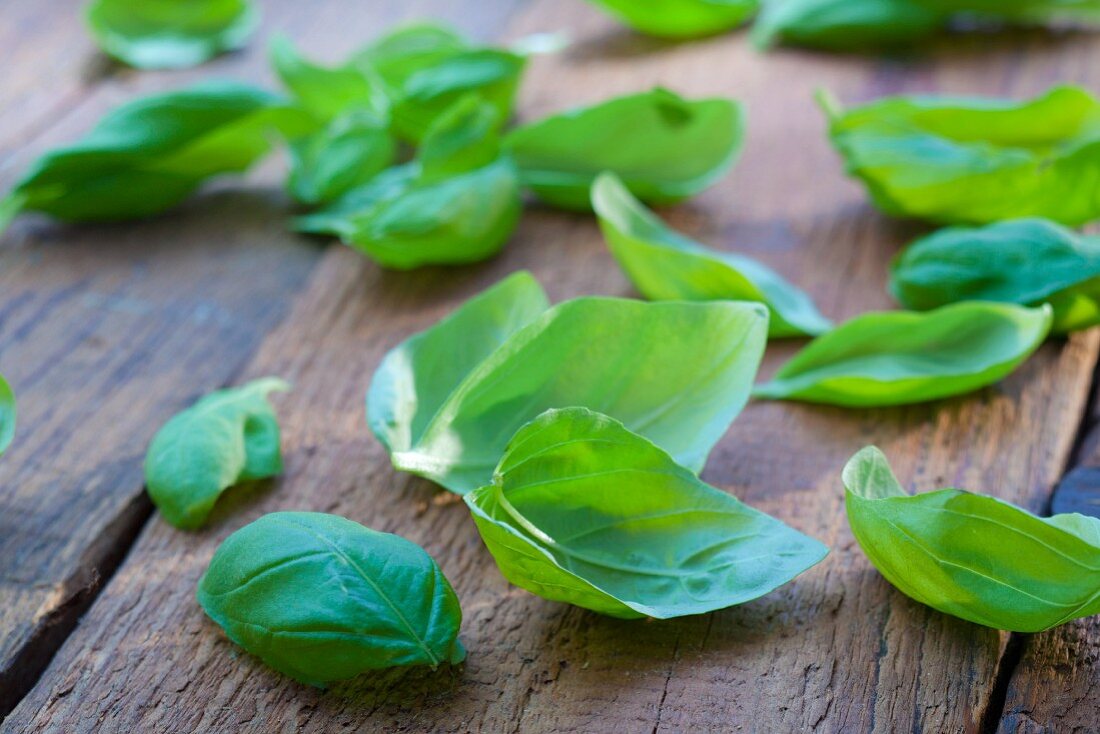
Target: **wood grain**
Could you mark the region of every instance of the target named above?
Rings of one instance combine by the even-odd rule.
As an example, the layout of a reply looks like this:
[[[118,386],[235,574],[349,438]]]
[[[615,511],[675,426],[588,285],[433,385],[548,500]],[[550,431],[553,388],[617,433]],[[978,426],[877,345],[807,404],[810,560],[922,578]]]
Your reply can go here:
[[[703,477],[830,545],[834,551],[821,565],[764,599],[714,614],[664,622],[625,622],[539,599],[507,585],[484,549],[463,505],[423,480],[394,473],[364,424],[362,395],[383,353],[414,330],[427,326],[481,288],[520,267],[531,268],[556,300],[587,293],[631,294],[589,217],[531,207],[506,252],[482,266],[401,274],[384,272],[346,249],[330,248],[284,322],[267,339],[243,376],[277,373],[295,382],[295,391],[278,397],[288,472],[276,481],[229,494],[205,531],[183,534],[154,519],[37,685],[4,724],[4,731],[552,731],[978,731],[991,701],[1005,640],[1001,634],[932,612],[897,593],[871,568],[851,536],[844,517],[839,471],[852,452],[873,441],[887,452],[903,480],[921,490],[949,484],[977,488],[1038,510],[1064,469],[1085,406],[1100,339],[1096,332],[1049,344],[1004,383],[971,396],[898,410],[851,411],[780,403],[752,403],[714,452]],[[685,44],[660,43],[633,36],[583,4],[539,0],[510,26],[510,35],[567,27],[576,41],[568,53],[535,61],[521,96],[524,118],[658,83],[691,94],[726,94],[747,100],[750,126],[745,156],[730,179],[668,215],[671,223],[701,240],[761,258],[810,291],[827,315],[839,318],[891,305],[883,290],[888,259],[917,228],[876,216],[828,147],[810,92],[827,85],[848,101],[903,90],[1032,94],[1057,81],[1097,82],[1100,47],[1081,38],[1023,34],[941,43],[921,58],[879,61],[788,52],[759,57],[738,34]],[[340,514],[423,544],[455,585],[464,607],[463,639],[471,654],[463,668],[377,674],[320,692],[276,675],[230,643],[194,602],[194,587],[219,541],[246,522],[276,509],[307,509]],[[765,375],[794,351],[792,344],[769,347]]]

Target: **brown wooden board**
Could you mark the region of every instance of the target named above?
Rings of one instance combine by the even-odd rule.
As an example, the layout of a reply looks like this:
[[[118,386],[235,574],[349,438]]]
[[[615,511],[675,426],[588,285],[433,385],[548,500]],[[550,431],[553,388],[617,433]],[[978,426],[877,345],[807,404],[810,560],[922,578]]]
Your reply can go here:
[[[827,543],[834,551],[822,564],[764,599],[714,614],[662,622],[619,621],[540,599],[507,585],[483,547],[464,506],[426,481],[394,472],[364,423],[363,394],[383,353],[414,330],[426,327],[474,293],[518,268],[531,268],[556,300],[588,293],[631,294],[589,217],[531,207],[505,254],[481,266],[388,274],[343,247],[330,248],[291,310],[240,377],[280,374],[296,384],[293,392],[276,398],[284,429],[285,477],[228,495],[205,531],[183,534],[153,517],[115,575],[34,688],[4,724],[4,731],[703,731],[978,731],[999,717],[997,681],[1006,635],[936,613],[895,592],[871,567],[849,533],[838,472],[851,454],[869,442],[884,448],[903,480],[920,490],[949,485],[980,489],[1036,510],[1042,508],[1066,465],[1086,404],[1100,337],[1093,332],[1050,343],[1004,383],[967,397],[897,410],[854,411],[780,403],[752,403],[713,453],[703,478]],[[810,97],[815,87],[828,86],[847,102],[902,90],[1033,95],[1055,81],[1098,82],[1100,46],[1076,35],[1017,34],[940,42],[918,58],[885,60],[791,52],[757,55],[740,33],[680,45],[640,39],[580,2],[538,0],[509,26],[508,36],[568,28],[576,42],[565,54],[536,61],[523,88],[521,108],[524,118],[659,83],[689,94],[727,94],[747,101],[750,127],[744,159],[726,181],[667,215],[674,225],[706,242],[761,258],[810,291],[828,316],[840,318],[891,305],[883,290],[888,259],[920,227],[890,221],[873,212],[860,189],[845,179]],[[193,588],[219,541],[248,521],[279,508],[334,512],[425,545],[455,585],[463,605],[468,662],[459,669],[392,671],[320,691],[288,681],[232,645],[196,605]],[[769,346],[765,376],[798,347]],[[350,28],[335,17],[328,32],[342,37]]]

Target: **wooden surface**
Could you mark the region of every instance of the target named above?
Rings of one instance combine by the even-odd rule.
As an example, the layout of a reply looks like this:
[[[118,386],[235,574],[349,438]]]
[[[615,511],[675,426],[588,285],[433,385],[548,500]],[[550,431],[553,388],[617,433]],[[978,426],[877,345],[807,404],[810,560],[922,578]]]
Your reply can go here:
[[[517,268],[531,268],[556,300],[589,293],[632,294],[604,247],[592,218],[531,207],[504,255],[479,266],[388,274],[339,245],[324,250],[284,232],[285,202],[274,190],[281,168],[274,162],[252,178],[259,191],[202,196],[177,214],[140,225],[92,228],[20,223],[0,245],[0,367],[15,382],[23,412],[18,441],[0,463],[1,639],[7,680],[32,679],[58,644],[53,661],[4,723],[3,731],[694,731],[1095,731],[1100,625],[1084,622],[1035,636],[1009,636],[936,613],[898,594],[871,568],[846,527],[838,472],[852,452],[873,441],[887,452],[904,482],[922,490],[950,484],[982,490],[1040,511],[1067,467],[1088,402],[1100,338],[1095,331],[1049,344],[1004,383],[964,398],[898,410],[851,411],[780,403],[752,403],[714,451],[703,477],[827,544],[834,550],[822,564],[762,600],[709,615],[662,622],[625,622],[539,599],[504,582],[461,504],[426,481],[394,472],[365,425],[362,394],[385,350]],[[306,48],[333,57],[382,31],[398,16],[441,12],[482,37],[568,29],[575,39],[568,52],[533,62],[519,106],[523,118],[659,83],[688,94],[727,94],[747,101],[750,128],[743,159],[729,179],[667,215],[672,224],[705,241],[761,258],[810,291],[826,314],[838,319],[891,305],[882,288],[889,257],[919,229],[874,214],[827,145],[811,91],[824,85],[849,101],[905,90],[1030,95],[1057,81],[1100,84],[1100,39],[1034,33],[944,41],[917,58],[884,60],[787,52],[758,56],[738,34],[681,45],[637,38],[579,1],[359,2],[265,3],[267,29],[283,28]],[[194,602],[194,585],[221,539],[258,515],[282,508],[334,512],[424,544],[455,585],[463,606],[468,663],[456,670],[389,672],[321,691],[291,683],[233,646]],[[211,386],[274,373],[294,381],[295,391],[276,398],[285,433],[286,476],[227,496],[206,530],[183,534],[151,516],[141,494],[140,461],[147,441],[163,418]],[[94,55],[79,31],[43,23],[41,3],[19,0],[21,23],[49,26],[50,43],[66,43],[55,87],[81,97],[68,114],[47,127],[48,90],[8,81],[0,100],[20,99],[32,123],[5,109],[0,121],[4,154],[20,160],[87,127],[98,108],[138,90],[168,86],[187,76],[108,74],[93,82],[73,82]],[[258,42],[248,53],[219,60],[217,68],[259,81],[267,78]],[[96,599],[72,634],[74,588]],[[770,345],[764,377],[798,347]],[[103,588],[86,580],[111,569],[128,547],[128,555]],[[23,45],[15,57],[50,56]],[[42,631],[58,618],[64,634]]]

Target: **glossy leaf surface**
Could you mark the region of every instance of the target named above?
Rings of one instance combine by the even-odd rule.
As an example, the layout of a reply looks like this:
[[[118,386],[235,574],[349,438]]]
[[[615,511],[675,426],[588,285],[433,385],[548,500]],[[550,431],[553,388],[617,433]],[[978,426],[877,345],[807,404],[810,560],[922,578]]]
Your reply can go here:
[[[669,38],[688,38],[714,34],[739,26],[755,13],[759,5],[758,0],[589,0],[594,4],[606,10],[631,28],[648,35]]]
[[[649,300],[741,300],[762,302],[769,310],[769,337],[784,337],[822,334],[833,325],[819,313],[807,294],[792,285],[766,266],[748,257],[709,249],[670,229],[655,215],[637,200],[614,174],[604,173],[595,181],[592,191],[592,204],[611,252],[639,292]]]
[[[980,302],[965,302],[922,313],[896,311],[869,313],[858,316],[811,342],[778,370],[771,381],[757,388],[753,394],[766,398],[791,399],[853,407],[887,406],[927,401],[963,394],[994,383],[1011,373],[1040,345],[1048,333],[1052,319],[1049,305],[1033,309],[1007,304]]]
[[[498,466],[493,483],[465,496],[479,530],[506,578],[513,583],[546,598],[566,602],[614,616],[666,618],[713,611],[762,596],[819,562],[827,553],[826,547],[698,479],[654,444],[606,416],[581,408],[548,411],[517,432]]]
[[[948,488],[910,496],[899,484],[882,452],[870,446],[857,453],[843,470],[847,512],[854,535],[870,559],[887,580],[909,597],[945,613],[990,627],[1022,632],[1039,632],[1073,619],[1100,613],[1100,520],[1075,513],[1041,518],[993,497]]]
[[[230,535],[217,550],[199,584],[197,597],[204,610],[235,642],[277,670],[313,686],[351,677],[369,670],[401,666],[462,662],[466,654],[457,638],[461,621],[459,602],[451,586],[431,557],[419,546],[396,535],[371,530],[355,522],[334,515],[308,512],[277,512],[266,515]]]

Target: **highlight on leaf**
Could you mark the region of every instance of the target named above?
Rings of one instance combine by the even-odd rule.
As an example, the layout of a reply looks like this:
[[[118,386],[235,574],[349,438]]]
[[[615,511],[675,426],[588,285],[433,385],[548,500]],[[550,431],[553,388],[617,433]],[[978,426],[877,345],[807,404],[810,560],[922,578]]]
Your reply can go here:
[[[671,229],[634,197],[615,174],[605,171],[593,184],[591,195],[592,205],[609,248],[637,290],[649,300],[741,300],[762,302],[769,310],[769,336],[774,338],[822,334],[832,327],[832,323],[819,313],[809,296],[766,266],[748,257],[709,249]]]
[[[843,472],[847,512],[852,531],[869,559],[888,581],[907,596],[940,611],[984,626],[1020,632],[1036,632],[1100,612],[1100,519],[1073,513],[1041,518],[997,498],[949,488],[911,496],[902,488],[881,451],[868,446],[851,458]]]
[[[460,495],[487,484],[510,439],[520,427],[548,409],[580,405],[607,414],[667,451],[678,463],[695,472],[702,468],[708,453],[746,403],[766,340],[767,312],[761,304],[738,302],[646,302],[598,297],[579,298],[548,308],[545,293],[528,273],[517,273],[470,301],[435,326],[407,340],[387,354],[372,380],[367,402],[370,428],[390,452],[394,467],[423,476]]]
[[[996,382],[1007,376],[1038,348],[1050,330],[1053,310],[1046,304],[1034,309],[1009,304],[969,301],[922,313],[896,311],[867,313],[856,317],[815,339],[780,368],[771,380],[753,390],[756,397],[786,399],[853,407],[879,407],[928,401],[964,394]]]
[[[355,676],[366,671],[400,666],[458,664],[466,655],[457,637],[461,622],[460,606],[452,587],[432,558],[420,546],[399,536],[369,529],[344,517],[314,512],[278,512],[265,515],[233,533],[219,546],[199,583],[197,598],[207,615],[223,628],[229,638],[273,668],[301,682],[317,686]]]
[[[580,407],[547,411],[519,430],[509,444],[490,484],[464,496],[479,530],[506,579],[546,599],[570,603],[610,616],[667,618],[708,612],[748,601],[774,590],[823,559],[828,550],[820,543],[707,484],[656,445],[607,416]]]
[[[642,33],[658,37],[676,39],[699,37],[718,33],[740,26],[755,13],[760,4],[757,0],[589,0],[595,5],[602,8],[628,26]]]

